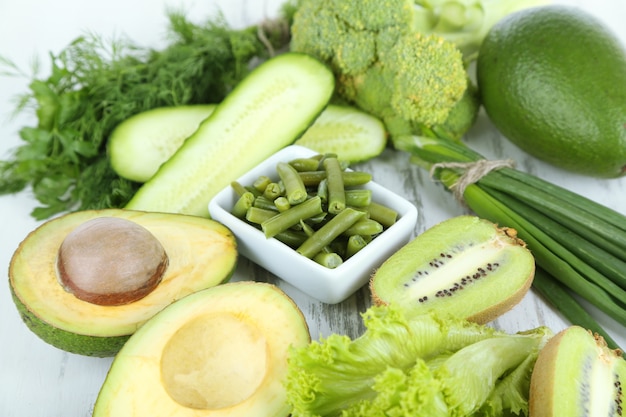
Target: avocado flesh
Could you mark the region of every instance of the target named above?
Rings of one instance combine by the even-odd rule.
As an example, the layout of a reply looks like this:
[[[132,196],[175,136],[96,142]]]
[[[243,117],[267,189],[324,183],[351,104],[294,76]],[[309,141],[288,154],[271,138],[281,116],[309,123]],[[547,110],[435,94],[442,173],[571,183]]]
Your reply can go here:
[[[150,320],[130,338],[115,358],[98,396],[92,417],[132,415],[221,416],[267,416],[277,417],[289,415],[291,408],[287,403],[283,382],[287,369],[287,356],[291,347],[301,347],[310,343],[310,334],[305,319],[296,304],[274,285],[249,281],[239,281],[207,289],[188,296],[170,305]]]
[[[19,246],[12,258],[9,269],[9,281],[15,304],[28,327],[43,340],[58,348],[75,353],[92,356],[114,356],[128,337],[150,318],[168,304],[193,292],[223,283],[230,278],[236,265],[237,255],[236,240],[228,228],[213,220],[177,214],[152,213],[117,209],[74,212],[46,222],[27,236]],[[64,289],[58,281],[56,271],[56,257],[58,249],[65,236],[77,226],[88,220],[104,216],[117,216],[133,221],[149,230],[162,244],[169,258],[169,265],[161,281],[155,290],[142,299],[121,306],[102,306],[82,301]]]

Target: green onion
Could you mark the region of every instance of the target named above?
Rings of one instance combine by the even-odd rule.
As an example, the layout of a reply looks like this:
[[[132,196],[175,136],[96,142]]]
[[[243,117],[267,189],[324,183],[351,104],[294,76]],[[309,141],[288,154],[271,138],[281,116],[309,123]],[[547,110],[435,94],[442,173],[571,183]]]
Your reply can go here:
[[[394,139],[395,148],[409,153],[413,163],[427,170],[462,202],[477,215],[505,227],[513,228],[533,253],[540,271],[536,276],[533,286],[542,294],[549,285],[554,286],[558,284],[582,298],[626,327],[626,216],[598,203],[528,173],[524,173],[504,164],[491,171],[487,170],[463,187],[464,175],[469,175],[471,166],[497,164],[498,161],[488,161],[481,155],[461,143],[441,138],[403,137]],[[569,297],[566,318],[573,324],[577,324],[601,334],[606,334],[590,315],[581,313],[584,309],[575,298]],[[556,298],[556,292],[553,297],[545,297],[551,303],[561,302],[564,297]],[[606,343],[615,343],[609,339]]]

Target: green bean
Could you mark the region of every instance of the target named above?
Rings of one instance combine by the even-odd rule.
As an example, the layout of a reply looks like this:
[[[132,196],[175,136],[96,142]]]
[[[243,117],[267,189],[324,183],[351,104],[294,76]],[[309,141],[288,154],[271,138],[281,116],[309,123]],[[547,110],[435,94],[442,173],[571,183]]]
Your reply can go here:
[[[290,164],[283,162],[279,162],[276,167],[279,176],[284,185],[287,199],[291,205],[296,205],[301,203],[307,199],[307,192],[304,184],[297,171]]]
[[[293,206],[287,210],[280,212],[273,217],[261,223],[261,226],[267,238],[269,238],[299,223],[300,219],[305,219],[323,212],[320,197],[314,197],[299,204]]]
[[[239,218],[245,218],[248,209],[254,204],[255,198],[253,194],[249,191],[245,191],[238,199],[234,205],[231,213],[235,216]]]
[[[343,182],[346,187],[362,185],[367,184],[372,178],[371,174],[363,171],[343,171],[342,176]],[[299,175],[305,186],[317,186],[320,181],[326,178],[326,173],[323,169],[318,171],[299,172]]]
[[[345,258],[349,258],[365,247],[369,242],[361,235],[353,235],[348,238],[346,249],[346,253]]]
[[[261,193],[263,193],[268,184],[272,182],[272,180],[267,176],[263,175],[259,177],[253,182],[253,187],[256,189]]]
[[[274,200],[282,194],[282,188],[279,184],[275,182],[272,182],[268,184],[267,185],[263,192],[263,196],[268,199],[273,201]]]
[[[378,203],[372,201],[367,209],[369,213],[369,217],[374,220],[380,223],[385,227],[390,227],[397,221],[398,213],[394,210],[388,207]]]
[[[278,211],[278,210],[273,201],[263,196],[259,196],[255,198],[253,205],[255,207],[265,209],[267,210]]]
[[[237,181],[233,181],[232,183],[231,181],[231,186],[238,196],[242,196],[244,193],[249,192],[249,190],[238,182]]]
[[[314,216],[312,216],[307,219],[306,218],[307,223],[312,224],[319,224],[323,222],[326,218],[327,217],[327,213],[326,212],[322,212]]]
[[[277,215],[277,212],[260,208],[259,208],[253,206],[248,209],[246,215],[246,220],[251,223],[260,225],[267,220]]]
[[[274,200],[274,204],[278,210],[278,211],[282,212],[287,210],[288,209],[292,207],[289,203],[287,198],[283,196],[280,196]]]
[[[328,211],[332,214],[337,214],[344,210],[346,205],[345,190],[341,168],[338,160],[334,157],[324,159],[323,164],[326,174],[328,194]]]
[[[294,249],[301,245],[308,237],[304,232],[288,229],[275,235],[274,238],[287,245]]]
[[[345,195],[346,205],[354,207],[366,207],[370,205],[372,201],[372,191],[368,189],[345,189]]]
[[[325,267],[333,269],[339,266],[344,262],[341,256],[336,253],[330,252],[332,253],[323,252],[319,252],[321,253],[316,254],[312,259],[316,262]]]
[[[327,222],[303,243],[297,250],[297,252],[306,257],[311,258],[321,251],[322,248],[328,245],[363,216],[363,212],[349,208],[346,208]]]
[[[326,204],[328,200],[328,183],[326,178],[324,178],[324,179],[320,181],[317,187],[317,194],[321,199],[323,204]]]
[[[359,235],[374,236],[381,233],[384,229],[383,225],[376,221],[371,219],[361,219],[345,230],[343,234],[347,236]]]
[[[305,171],[314,171],[319,169],[319,165],[320,163],[319,159],[311,158],[297,158],[290,161],[289,164],[293,166],[298,172]]]

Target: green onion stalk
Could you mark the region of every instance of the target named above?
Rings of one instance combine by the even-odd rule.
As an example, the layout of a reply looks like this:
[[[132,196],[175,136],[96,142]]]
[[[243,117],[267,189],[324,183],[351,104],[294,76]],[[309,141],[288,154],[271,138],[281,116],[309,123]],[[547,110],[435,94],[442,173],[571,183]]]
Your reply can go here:
[[[410,153],[411,162],[429,171],[433,179],[441,182],[463,204],[478,216],[515,230],[534,255],[538,269],[533,287],[570,322],[584,327],[604,337],[610,347],[619,348],[614,340],[578,301],[577,296],[587,301],[622,325],[626,327],[626,216],[594,201],[530,174],[515,169],[510,161],[490,161],[460,142],[439,138],[406,136],[393,139],[395,148]]]

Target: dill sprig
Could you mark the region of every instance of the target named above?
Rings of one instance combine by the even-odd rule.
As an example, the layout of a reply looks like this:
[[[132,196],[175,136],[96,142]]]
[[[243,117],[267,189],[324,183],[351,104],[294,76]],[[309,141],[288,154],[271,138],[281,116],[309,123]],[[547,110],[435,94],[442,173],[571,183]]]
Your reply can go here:
[[[50,54],[50,75],[46,78],[31,77],[28,91],[17,98],[16,111],[35,110],[38,125],[21,127],[19,134],[23,143],[12,151],[9,159],[0,162],[0,194],[16,193],[30,186],[40,205],[30,214],[40,221],[65,211],[123,207],[140,185],[118,176],[111,168],[106,153],[106,145],[109,135],[120,122],[137,113],[157,107],[220,102],[237,83],[249,73],[252,65],[288,43],[288,24],[267,24],[241,29],[230,28],[221,15],[213,17],[203,24],[192,23],[181,12],[169,11],[168,44],[162,49],[144,48],[125,38],[106,39],[93,32],[78,37],[58,54]],[[0,74],[25,74],[7,60],[1,57],[0,63],[6,70]]]

